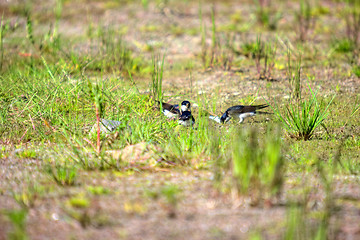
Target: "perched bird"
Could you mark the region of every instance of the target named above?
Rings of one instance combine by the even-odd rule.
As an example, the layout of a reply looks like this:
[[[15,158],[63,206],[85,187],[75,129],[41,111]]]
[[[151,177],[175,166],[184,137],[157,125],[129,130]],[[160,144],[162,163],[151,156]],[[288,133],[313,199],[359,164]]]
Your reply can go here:
[[[179,105],[174,105],[167,103],[162,103],[162,109],[163,114],[169,118],[177,118],[181,116],[182,112],[189,111],[190,111],[190,107],[191,105],[189,101],[183,101],[181,104],[180,108],[179,110]],[[158,104],[160,105],[160,103],[158,100]]]
[[[181,114],[180,110],[178,105],[172,105],[168,103],[164,103],[163,101],[162,106],[162,111],[165,116],[169,118],[178,118]],[[160,105],[160,103],[158,100],[158,104]]]
[[[190,111],[184,111],[179,118],[178,124],[179,123],[180,125],[187,126],[185,127],[193,126],[195,122],[195,118],[192,115]]]
[[[239,123],[241,123],[243,122],[245,118],[254,116],[258,113],[266,113],[264,112],[257,112],[257,110],[265,108],[269,106],[270,105],[264,104],[260,105],[255,105],[245,106],[241,105],[233,106],[227,109],[220,119],[220,123],[225,123],[229,121],[232,117],[238,117],[239,119]],[[214,116],[214,120],[216,121]]]

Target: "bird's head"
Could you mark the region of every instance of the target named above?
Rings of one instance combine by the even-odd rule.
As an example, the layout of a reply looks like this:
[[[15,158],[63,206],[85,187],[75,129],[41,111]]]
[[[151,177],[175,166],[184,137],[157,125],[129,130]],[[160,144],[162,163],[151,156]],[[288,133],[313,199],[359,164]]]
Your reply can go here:
[[[189,111],[190,111],[191,107],[191,105],[189,101],[183,101],[181,104],[181,110],[182,112]]]
[[[220,122],[224,124],[226,122],[230,119],[229,118],[228,112],[226,112],[221,116],[220,121]]]

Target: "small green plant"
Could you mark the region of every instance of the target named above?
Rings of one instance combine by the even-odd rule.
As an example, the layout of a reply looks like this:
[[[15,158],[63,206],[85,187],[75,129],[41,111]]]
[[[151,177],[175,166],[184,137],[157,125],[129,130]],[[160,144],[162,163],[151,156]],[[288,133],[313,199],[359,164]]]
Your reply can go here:
[[[35,159],[37,154],[36,155],[36,151],[33,149],[23,149],[25,150],[20,150],[17,152],[17,156],[24,159],[31,158],[31,159]]]
[[[89,215],[89,212],[87,207],[85,208],[77,207],[77,202],[74,206],[68,202],[68,205],[70,205],[70,207],[64,208],[64,210],[68,216],[77,221],[81,226],[84,229],[90,226],[93,222],[91,222],[95,219],[90,217],[93,217]]]
[[[145,189],[144,194],[147,197],[153,200],[157,200],[161,198],[164,199],[166,204],[165,207],[168,212],[168,216],[174,218],[172,217],[176,217],[176,209],[179,199],[179,194],[181,193],[181,189],[178,186],[174,185],[167,185],[163,186],[159,189]]]
[[[355,116],[356,113],[360,110],[360,106],[359,99],[360,98],[356,97],[356,104],[354,104],[354,105],[351,112],[350,117],[350,118],[354,116]]]
[[[206,25],[204,19],[203,21],[203,16],[202,11],[201,2],[199,2],[199,13],[200,25],[201,43],[201,57],[203,66],[205,70],[209,67],[210,64],[208,60],[207,53],[206,35]]]
[[[260,63],[261,59],[265,56],[264,44],[262,40],[261,41],[261,36],[257,36],[256,43],[254,46],[253,53],[254,51],[254,57],[257,69],[259,76],[259,80],[261,77],[261,68]]]
[[[149,0],[141,0],[142,5],[145,10],[148,10]]]
[[[57,163],[55,166],[47,165],[45,170],[55,181],[55,182],[61,186],[71,186],[75,184],[77,176],[77,170],[76,166],[70,166]]]
[[[27,209],[31,208],[35,206],[35,202],[39,197],[41,195],[44,193],[44,189],[40,186],[37,184],[32,184],[28,186],[23,188],[20,192],[13,192],[13,196],[14,200],[18,203],[21,208]]]
[[[163,55],[161,63],[161,66],[159,63],[159,57],[157,57],[153,56],[152,65],[153,66],[152,73],[152,83],[151,87],[152,95],[154,102],[159,101],[161,110],[162,110],[163,93],[162,89],[163,73],[164,69],[164,65],[165,55]]]
[[[175,185],[168,185],[161,188],[160,193],[164,197],[167,204],[168,211],[168,215],[171,219],[172,218],[176,217],[176,209],[179,199],[179,194],[181,193],[181,189],[179,189],[179,187]]]
[[[26,228],[26,220],[28,213],[29,212],[25,209],[22,209],[18,210],[8,210],[3,213],[8,217],[12,225],[12,231],[8,233],[8,239],[13,240],[25,240],[29,239],[27,235]]]
[[[0,157],[1,159],[5,159],[9,157],[10,153],[6,150],[5,146],[2,146],[0,149]]]
[[[256,44],[253,50],[254,53],[254,57],[258,74],[260,79],[272,80],[272,70],[275,64],[275,59],[277,47],[275,43],[269,42],[265,44],[263,42],[260,35],[257,38]],[[264,63],[263,68],[261,65],[261,61],[262,57],[264,59]]]
[[[294,138],[298,140],[309,140],[312,138],[316,128],[322,124],[328,114],[328,109],[333,100],[335,96],[330,100],[327,104],[319,103],[317,99],[317,92],[313,92],[309,85],[309,87],[311,94],[309,99],[300,99],[296,101],[292,101],[288,102],[285,106],[286,110],[283,114],[280,110],[276,104],[273,108],[274,112],[278,118],[283,124],[290,137]]]
[[[313,210],[308,208],[310,198],[308,190],[305,190],[303,200],[298,204],[291,206],[288,212],[285,231],[281,239],[288,240],[303,240],[308,239],[321,240],[332,239],[329,236],[330,219],[332,214],[333,214],[334,204],[332,193],[332,182],[333,174],[337,164],[337,160],[330,169],[325,162],[318,159],[315,159],[314,165],[312,166],[319,176],[319,181],[323,188],[325,193],[325,198],[323,202],[323,208],[315,210],[311,212]],[[318,217],[314,220],[315,211]],[[306,186],[302,187],[306,189]]]
[[[336,52],[343,53],[347,53],[351,52],[355,49],[355,45],[354,44],[351,40],[347,39],[337,39],[339,40],[334,40],[332,43],[333,47]]]
[[[259,48],[258,43],[259,45],[258,41],[246,41],[239,46],[239,49],[232,48],[232,51],[236,53],[238,55],[242,55],[248,58],[256,59],[256,55],[260,55],[261,58],[265,57],[264,56],[264,48],[262,47]],[[260,50],[260,54],[259,52]]]
[[[282,239],[287,240],[292,240],[294,239],[299,240],[312,239],[316,239],[318,238],[314,238],[315,227],[309,224],[306,213],[306,209],[303,207],[292,206],[288,211],[286,228],[285,227],[285,232]]]
[[[265,138],[260,141],[257,131],[254,129],[246,130],[242,129],[236,133],[233,141],[232,152],[232,173],[234,184],[238,192],[252,197],[252,204],[259,204],[264,199],[279,195],[281,193],[284,176],[284,160],[279,132],[269,129]]]
[[[68,202],[67,206],[63,209],[69,217],[70,217],[78,222],[81,226],[84,229],[90,226],[97,228],[100,228],[105,226],[109,226],[113,225],[113,223],[108,213],[104,213],[101,209],[94,209],[91,212],[88,201],[87,199],[83,203],[84,199],[80,199],[74,200],[74,197],[72,200],[72,205]]]
[[[311,220],[307,213],[307,210],[302,207],[292,206],[288,211],[287,222],[285,232],[282,239],[287,240],[304,240],[308,239],[319,240],[324,240],[328,239],[328,230],[329,224],[327,220],[325,220],[324,213],[321,221],[316,221],[316,223],[310,223],[315,220]]]
[[[189,158],[194,160],[191,163],[194,168],[202,167],[206,167],[206,164],[203,163],[204,159],[207,159],[212,153],[211,143],[209,141],[212,137],[214,129],[211,128],[209,123],[206,117],[206,113],[201,111],[198,115],[196,119],[196,128],[188,128],[184,129],[181,125],[174,128],[169,127],[166,132],[169,136],[168,140],[164,144],[164,150],[163,158],[172,162],[176,164],[185,165],[190,164]]]
[[[256,15],[257,21],[263,25],[271,30],[276,30],[278,25],[279,20],[283,17],[280,11],[276,11],[276,13],[275,14],[272,10],[270,5],[271,1],[265,0],[255,0],[256,6]]]
[[[160,192],[165,198],[168,203],[174,206],[176,206],[178,202],[178,196],[181,191],[178,186],[174,185],[167,185],[162,188]]]
[[[68,204],[72,207],[81,209],[88,208],[90,205],[90,201],[84,196],[80,195],[78,196],[72,197],[72,198],[68,200]]]
[[[315,20],[312,16],[312,7],[309,1],[310,0],[301,0],[299,3],[299,8],[298,12],[295,13],[295,17],[296,17],[299,29],[299,39],[301,42],[305,42],[310,31],[310,30],[314,28],[315,24]]]
[[[269,24],[270,14],[270,1],[266,0],[254,0],[254,1],[256,5],[256,14],[258,22],[264,25],[264,26]]]
[[[211,17],[212,29],[211,27],[212,33],[212,51],[215,51],[214,50],[217,44],[216,30],[215,13],[215,6],[213,3],[211,11]],[[212,54],[213,56],[214,52]]]
[[[211,11],[211,21],[212,25],[211,30],[212,35],[211,36],[211,47],[206,42],[206,36],[207,38],[206,30],[206,26],[204,22],[201,7],[200,5],[199,10],[199,15],[201,26],[200,24],[201,42],[201,58],[204,69],[205,70],[216,67],[220,67],[224,70],[231,70],[233,56],[229,44],[229,37],[227,37],[221,42],[218,36],[216,25],[215,12],[215,6],[213,3]]]
[[[70,154],[66,157],[68,157],[80,165],[83,169],[88,170],[92,170],[97,168],[101,168],[102,165],[103,167],[103,163],[100,159],[100,164],[96,159],[96,148],[89,140],[88,144],[89,142],[92,146],[92,149],[89,151],[95,153],[94,155],[90,155],[79,149],[86,149],[86,143],[78,138],[69,136],[69,134],[64,131],[64,137],[65,137],[68,144],[70,144]],[[64,148],[68,146],[63,144]]]
[[[49,31],[46,33],[44,35],[40,41],[39,45],[39,49],[43,52],[47,51],[52,52],[60,50],[60,37],[58,32],[59,26],[60,21],[62,13],[64,0],[56,0],[54,9],[55,21],[55,22],[50,24]]]
[[[352,70],[356,77],[360,78],[360,65],[355,65]]]
[[[195,136],[194,135],[194,129],[190,128],[183,131],[179,132],[179,134],[173,135],[171,137],[168,144],[167,149],[166,147],[167,153],[166,158],[172,161],[176,160],[176,163],[180,164],[184,164],[184,165],[188,163],[187,159],[194,155],[193,152],[194,145],[191,144],[195,142],[194,140]]]
[[[11,231],[7,234],[8,239],[13,240],[25,240],[29,239],[29,238],[26,231],[26,219],[28,214],[28,210],[22,208],[18,210],[15,209],[2,211],[4,212],[3,213],[9,220],[12,226],[12,227]]]
[[[343,7],[343,11],[342,15],[345,20],[346,24],[346,33],[348,40],[352,42],[354,46],[357,46],[359,41],[360,25],[360,2],[357,0],[346,0],[345,2],[346,4],[344,8]]]
[[[123,39],[123,34],[121,29],[116,29],[109,27],[99,26],[97,33],[97,39],[100,43],[100,49],[99,54],[96,55],[92,61],[87,60],[86,68],[94,71],[103,72],[113,72],[123,74],[127,74],[129,71],[133,73],[137,73],[143,64],[144,63],[137,60],[133,56],[133,54],[127,43]]]
[[[100,119],[103,115],[104,111],[104,100],[102,91],[100,89],[99,84],[96,84],[94,87],[91,83],[89,79],[88,80],[88,85],[90,90],[91,96],[91,97],[94,101],[95,112],[96,116],[97,132],[97,134],[96,151],[99,156],[101,150],[100,137]]]
[[[4,60],[4,39],[5,35],[7,32],[9,28],[9,23],[4,23],[4,17],[3,14],[1,18],[0,29],[0,71],[2,71]]]
[[[302,58],[300,53],[300,55],[297,59],[295,63],[295,67],[292,58],[292,53],[289,47],[287,49],[287,73],[289,82],[290,90],[290,95],[296,99],[300,99],[301,97],[301,66]]]
[[[34,47],[35,45],[35,39],[33,33],[33,21],[32,19],[30,7],[28,8],[27,9],[25,13],[26,15],[26,26],[27,34],[26,36],[27,38]]]
[[[94,195],[104,195],[109,194],[110,191],[108,191],[110,190],[101,186],[90,186],[87,188],[88,192],[89,192]]]
[[[212,167],[214,178],[214,183],[215,187],[221,190],[224,190],[220,188],[224,185],[222,184],[224,181],[225,175],[223,174],[224,170],[229,168],[229,159],[230,157],[224,154],[223,150],[228,149],[228,145],[225,145],[226,143],[222,138],[220,134],[216,131],[212,131],[209,133],[211,133],[209,137],[210,141],[209,155],[211,156],[212,162]]]
[[[65,204],[63,209],[66,213],[69,216],[79,222],[80,225],[84,228],[85,228],[93,224],[98,220],[97,216],[99,209],[97,209],[93,212],[90,213],[89,209],[91,209],[91,202],[84,192],[81,192],[67,200]]]
[[[64,0],[56,0],[56,5],[54,9],[55,19],[55,26],[54,30],[53,37],[57,37],[58,33],[59,23],[61,19],[62,11],[63,13],[63,8]]]

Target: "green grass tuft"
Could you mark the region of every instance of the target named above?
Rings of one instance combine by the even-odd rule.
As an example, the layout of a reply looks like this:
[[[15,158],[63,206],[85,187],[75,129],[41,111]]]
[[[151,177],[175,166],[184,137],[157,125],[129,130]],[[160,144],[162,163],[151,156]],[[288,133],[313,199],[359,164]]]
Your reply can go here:
[[[328,114],[328,109],[334,99],[335,96],[326,104],[318,102],[317,93],[312,92],[311,88],[309,87],[311,94],[308,99],[302,99],[295,101],[289,101],[285,106],[285,112],[282,112],[276,104],[272,107],[277,117],[283,125],[285,129],[291,137],[300,140],[310,140],[313,136],[316,128],[322,124]]]
[[[73,165],[69,166],[69,165],[56,164],[55,166],[47,165],[45,170],[54,180],[58,185],[63,186],[70,186],[75,185],[76,180],[77,176],[77,171],[78,171],[77,167]]]
[[[29,238],[26,231],[26,220],[28,215],[28,211],[25,209],[21,209],[19,210],[11,210],[5,211],[5,215],[7,216],[11,223],[13,227],[12,231],[8,233],[8,239],[13,240],[25,240],[29,239]]]
[[[264,198],[269,198],[280,194],[281,193],[284,176],[284,160],[279,133],[269,129],[265,138],[260,140],[260,137],[255,129],[248,130],[238,131],[233,140],[232,153],[232,172],[234,180],[234,183],[239,192],[239,193],[252,196],[253,203],[256,204]]]

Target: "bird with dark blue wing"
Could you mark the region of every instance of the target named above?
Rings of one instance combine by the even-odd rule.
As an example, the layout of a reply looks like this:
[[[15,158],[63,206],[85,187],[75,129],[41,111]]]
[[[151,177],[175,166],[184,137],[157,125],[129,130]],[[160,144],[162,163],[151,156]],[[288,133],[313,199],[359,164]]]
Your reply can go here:
[[[180,108],[179,105],[174,105],[167,103],[162,102],[162,111],[165,116],[172,119],[177,118],[181,116],[183,112],[188,111],[190,111],[191,107],[191,105],[189,101],[183,101],[181,104]],[[160,101],[157,101],[159,105],[160,105]]]
[[[179,105],[174,105],[167,103],[162,102],[162,112],[166,117],[174,119],[174,118],[178,118],[181,114],[180,110],[179,109]],[[160,105],[160,103],[158,100],[158,104]]]
[[[210,118],[220,123],[224,123],[228,122],[231,118],[239,118],[239,123],[241,123],[245,120],[243,119],[254,116],[258,113],[267,113],[265,112],[261,112],[257,111],[257,110],[265,108],[269,106],[270,105],[264,104],[260,105],[248,105],[250,106],[239,105],[233,106],[227,109],[223,115],[220,118],[211,116]]]
[[[193,126],[195,122],[195,118],[192,115],[190,111],[184,111],[179,118],[178,122],[179,124],[184,126],[186,127]]]

